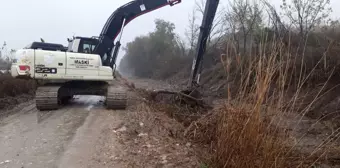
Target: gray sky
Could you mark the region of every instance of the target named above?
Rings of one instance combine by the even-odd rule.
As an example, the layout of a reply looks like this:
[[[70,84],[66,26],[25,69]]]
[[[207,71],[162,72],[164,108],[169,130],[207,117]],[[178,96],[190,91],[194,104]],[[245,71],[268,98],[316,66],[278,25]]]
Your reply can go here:
[[[59,43],[67,45],[67,38],[75,34],[77,36],[98,36],[104,24],[113,11],[120,6],[131,0],[1,0],[0,11],[1,20],[0,29],[0,46],[4,40],[7,42],[9,48],[21,48],[33,41],[39,41],[40,37],[49,42]],[[194,6],[195,0],[183,0],[182,3],[173,7],[168,6],[144,15],[137,18],[128,25],[124,31],[122,42],[123,46],[128,42],[133,40],[136,36],[148,33],[154,29],[154,19],[159,18],[175,23],[176,27],[176,32],[183,35],[188,24],[188,18]],[[333,17],[339,17],[340,13],[336,8],[340,7],[340,0],[331,0],[334,11]],[[281,0],[270,0],[277,5],[280,4]],[[224,5],[229,0],[221,0]]]
[[[67,46],[67,38],[74,34],[77,36],[99,36],[105,22],[115,9],[131,0],[52,0],[2,0],[0,7],[1,24],[0,29],[0,46],[5,40],[9,48],[21,48],[33,41],[39,41],[41,36],[47,42],[61,43]],[[130,22],[124,31],[121,45],[125,46],[126,42],[132,41],[136,36],[141,35],[154,30],[154,19],[161,18],[170,21],[176,24],[178,34],[184,34],[185,29],[190,11],[194,5],[194,0],[185,0],[180,4],[172,7],[168,6],[141,16]]]

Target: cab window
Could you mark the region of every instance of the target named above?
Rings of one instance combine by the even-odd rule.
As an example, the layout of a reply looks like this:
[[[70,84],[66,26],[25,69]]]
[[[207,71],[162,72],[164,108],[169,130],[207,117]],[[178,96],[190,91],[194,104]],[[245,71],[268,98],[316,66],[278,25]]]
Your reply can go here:
[[[94,51],[96,45],[91,41],[82,40],[80,46],[80,52],[83,53],[92,54]]]
[[[83,46],[83,52],[86,53],[91,54],[93,50],[92,51],[92,46],[89,44],[84,43]]]

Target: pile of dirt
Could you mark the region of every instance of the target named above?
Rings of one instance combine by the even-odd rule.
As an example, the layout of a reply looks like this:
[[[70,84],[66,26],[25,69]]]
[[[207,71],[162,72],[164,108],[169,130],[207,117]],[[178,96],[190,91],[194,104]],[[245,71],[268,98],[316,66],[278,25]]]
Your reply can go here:
[[[0,109],[2,109],[7,108],[7,109],[11,108],[15,105],[24,102],[33,98],[37,85],[35,81],[30,79],[20,79],[14,78],[8,74],[4,74],[0,75]]]
[[[275,141],[275,152],[279,151],[279,148],[291,148],[293,152],[287,155],[293,157],[281,162],[284,164],[288,163],[291,165],[296,164],[311,165],[315,162],[317,163],[313,165],[332,166],[339,165],[339,157],[335,154],[339,152],[338,134],[339,128],[338,120],[339,112],[339,100],[337,97],[338,87],[331,83],[325,85],[321,85],[314,87],[306,86],[300,89],[298,95],[294,89],[291,93],[284,93],[287,100],[284,104],[288,104],[292,107],[289,111],[295,111],[289,116],[285,116],[285,119],[280,119],[285,121],[286,125],[278,129],[284,133],[289,132],[290,137],[282,141]],[[218,123],[221,117],[221,109],[215,109],[209,112],[200,113],[198,109],[187,109],[187,107],[178,105],[164,101],[159,101],[150,103],[149,107],[165,114],[183,125],[184,129],[180,129],[187,141],[197,146],[201,147],[195,151],[204,150],[207,156],[203,158],[209,158],[209,153],[211,158],[215,154],[219,136],[217,134],[219,126]],[[204,95],[212,96],[215,101],[226,96],[228,83],[230,88],[238,88],[233,80],[227,80],[223,66],[217,66],[204,71],[202,75],[202,82],[206,85],[202,89],[206,91]],[[149,93],[144,90],[139,91],[148,98]],[[272,94],[275,94],[275,88],[267,90]],[[223,113],[227,113],[231,111],[224,107]],[[230,92],[237,92],[237,89],[231,89]],[[267,138],[272,139],[269,135],[265,134]],[[221,159],[222,163],[226,159]],[[182,84],[187,83],[182,81]],[[242,99],[240,103],[244,102]]]
[[[170,118],[166,114],[156,111],[155,111],[146,104],[143,103],[139,105],[138,104],[136,112],[130,113],[129,116],[130,123],[126,126],[129,131],[126,137],[129,141],[125,142],[133,149],[130,153],[135,155],[134,160],[136,161],[133,166],[142,167],[179,167],[199,167],[199,162],[196,157],[196,153],[192,148],[191,143],[185,140],[182,135],[184,127],[175,120]],[[140,163],[141,158],[147,158],[148,161],[144,163]]]
[[[196,146],[184,137],[184,132],[185,126],[170,116],[165,112],[155,108],[154,102],[150,102],[148,97],[149,91],[145,89],[147,88],[151,90],[166,86],[164,83],[160,84],[159,81],[150,81],[146,79],[142,80],[130,80],[120,77],[118,80],[120,84],[125,86],[128,90],[129,105],[127,109],[123,111],[114,111],[121,116],[122,121],[120,123],[106,129],[105,130],[105,137],[116,137],[114,138],[103,139],[105,145],[100,147],[99,153],[98,155],[102,157],[96,157],[97,163],[103,167],[173,167],[184,168],[191,167],[193,168],[200,167],[202,164],[197,156],[199,156],[196,149]],[[111,145],[118,143],[122,145]],[[123,145],[123,148],[118,147]],[[124,114],[119,114],[121,112]]]
[[[338,107],[339,101],[336,94],[339,91],[335,84],[329,83],[327,86],[321,85],[315,87],[305,86],[299,90],[299,93],[295,99],[296,89],[291,94],[286,92],[284,104],[293,107],[289,110],[295,112],[281,120],[286,121],[278,129],[285,135],[286,139],[278,140],[277,132],[269,133],[259,133],[257,138],[252,138],[246,135],[243,140],[250,145],[254,141],[258,140],[264,137],[268,138],[268,142],[274,142],[271,144],[261,144],[265,147],[270,147],[274,149],[264,155],[267,156],[258,158],[261,161],[272,161],[270,155],[274,155],[278,154],[281,148],[286,149],[291,149],[293,153],[287,153],[287,156],[292,157],[280,163],[293,165],[297,164],[310,165],[316,162],[314,165],[333,166],[339,165],[339,158],[335,153],[339,153],[338,132],[339,134],[338,115]],[[193,153],[200,153],[199,161],[206,163],[218,163],[219,160],[222,165],[226,159],[222,157],[218,158],[215,152],[220,150],[216,150],[218,145],[225,145],[229,143],[222,140],[221,135],[218,129],[222,126],[220,122],[221,114],[227,114],[233,111],[238,114],[244,111],[252,112],[251,110],[217,107],[211,111],[193,108],[186,106],[175,104],[172,99],[165,96],[153,102],[150,96],[150,91],[143,89],[136,89],[133,83],[127,81],[126,85],[131,89],[139,93],[143,98],[143,104],[139,106],[136,115],[130,118],[139,118],[134,121],[135,125],[127,128],[133,128],[133,132],[129,132],[132,146],[136,138],[145,136],[144,132],[148,132],[148,135],[167,137],[163,141],[171,144],[172,140],[176,142],[180,141],[183,144],[189,144]],[[204,95],[212,97],[220,105],[224,105],[227,93],[237,92],[238,87],[235,83],[235,79],[227,79],[224,67],[220,64],[203,71],[202,79]],[[151,124],[147,130],[143,130],[143,126],[150,121]],[[176,79],[181,85],[185,85],[188,81]],[[244,117],[238,124],[247,123],[247,117]],[[268,89],[268,93],[275,94],[275,88]],[[148,139],[142,143],[148,147],[148,142],[153,140]],[[231,149],[247,151],[245,148],[229,148]],[[183,72],[173,78],[183,76]],[[245,103],[245,100],[239,100],[239,103]],[[232,138],[231,134],[223,134],[229,136]],[[172,147],[177,150],[182,150],[175,147]],[[247,156],[239,153],[242,157]],[[260,141],[253,143],[263,143]],[[238,163],[243,163],[238,159]],[[150,135],[149,132],[155,132]],[[237,144],[238,140],[233,142]],[[133,147],[138,148],[139,142],[138,145]],[[289,132],[289,136],[285,134]]]
[[[33,99],[34,97],[34,95],[32,94],[22,94],[22,95],[14,97],[10,97],[0,98],[0,109],[7,110],[12,108],[19,104],[26,102]]]
[[[125,121],[111,131],[121,140],[118,141],[128,148],[122,150],[118,157],[114,158],[115,162],[120,163],[129,167],[198,167],[202,165],[197,157],[198,155],[196,150],[194,150],[195,146],[185,138],[183,133],[185,128],[182,123],[171,117],[166,113],[154,108],[154,104],[149,102],[140,91],[133,90],[129,93],[130,101],[131,99],[127,114],[124,118]]]
[[[203,69],[201,76],[200,82],[201,88],[200,90],[202,94],[206,97],[222,98],[227,96],[227,87],[228,81],[226,77],[226,72],[222,64],[220,63],[216,63],[218,64],[210,66],[207,68]],[[181,70],[178,73],[171,77],[166,80],[168,83],[179,86],[179,87],[183,88],[187,87],[189,80],[191,68],[185,68]]]

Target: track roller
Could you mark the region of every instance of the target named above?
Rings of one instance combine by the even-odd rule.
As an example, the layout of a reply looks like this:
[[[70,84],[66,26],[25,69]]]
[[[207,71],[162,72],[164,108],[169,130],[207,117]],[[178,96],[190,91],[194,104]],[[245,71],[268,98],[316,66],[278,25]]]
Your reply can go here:
[[[36,105],[37,109],[41,111],[52,110],[56,110],[59,108],[60,102],[58,96],[58,91],[60,87],[61,86],[42,86],[44,87],[39,87],[36,92],[36,97],[35,95],[36,101]]]
[[[109,109],[115,110],[118,109],[126,109],[127,107],[127,92],[124,88],[115,86],[109,86],[107,90],[106,101],[105,100],[106,108]]]

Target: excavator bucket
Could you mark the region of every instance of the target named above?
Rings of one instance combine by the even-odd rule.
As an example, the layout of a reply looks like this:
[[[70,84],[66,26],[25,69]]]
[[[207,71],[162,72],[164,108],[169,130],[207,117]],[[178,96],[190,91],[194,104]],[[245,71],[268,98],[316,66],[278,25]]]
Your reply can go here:
[[[171,103],[177,103],[183,105],[187,105],[191,107],[198,107],[207,108],[211,108],[204,100],[202,95],[201,92],[196,89],[188,89],[180,91],[160,90],[155,90],[150,92],[149,99],[153,101],[167,101],[167,102],[171,101]]]

